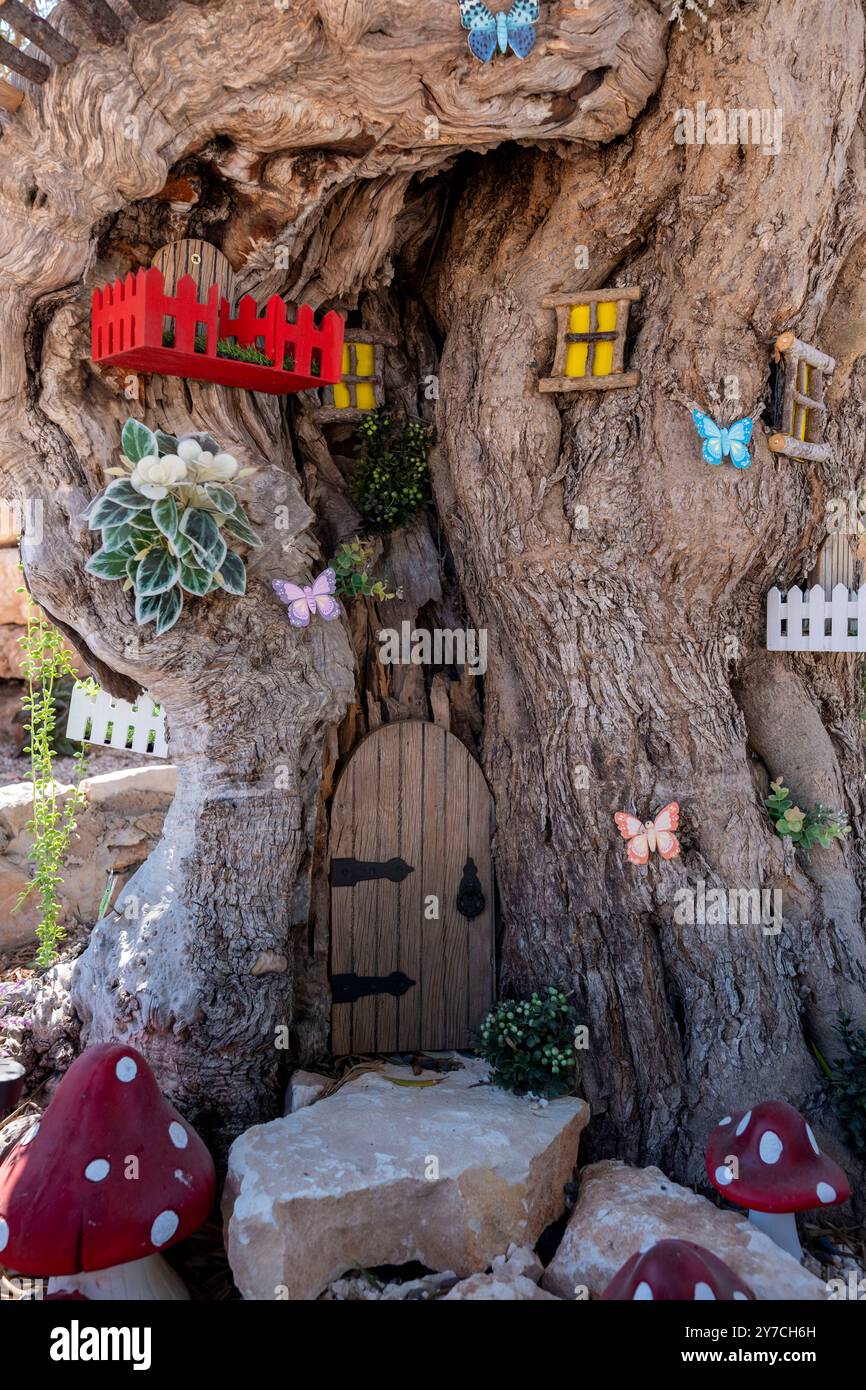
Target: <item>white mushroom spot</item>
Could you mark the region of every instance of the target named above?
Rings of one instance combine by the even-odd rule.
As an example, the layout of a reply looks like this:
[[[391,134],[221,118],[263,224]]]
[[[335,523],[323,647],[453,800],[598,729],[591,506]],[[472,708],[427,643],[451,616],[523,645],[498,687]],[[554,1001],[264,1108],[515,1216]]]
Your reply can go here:
[[[748,1295],[743,1292],[735,1289],[733,1293],[733,1300],[738,1301],[748,1301]]]
[[[108,1175],[110,1171],[110,1165],[109,1161],[103,1158],[98,1158],[90,1162],[85,1168],[84,1173],[85,1178],[90,1181],[96,1183],[103,1181]]]
[[[735,1135],[738,1137],[742,1135],[748,1126],[751,1119],[752,1114],[751,1109],[743,1116],[736,1128]]]
[[[4,1250],[8,1242],[9,1236],[9,1229],[8,1224],[4,1219],[0,1218],[0,1251]]]
[[[165,1210],[157,1216],[152,1225],[150,1234],[152,1244],[157,1247],[162,1246],[173,1237],[179,1226],[179,1218],[173,1210]]]
[[[705,1281],[699,1281],[695,1286],[693,1296],[693,1301],[715,1301],[715,1295],[711,1287]]]
[[[193,1185],[191,1176],[182,1170],[179,1169],[174,1172],[175,1179],[179,1181],[192,1191]]]
[[[37,1122],[33,1124],[21,1140],[22,1145],[30,1145],[36,1137],[40,1128],[40,1122]]]
[[[777,1163],[783,1152],[783,1144],[779,1136],[773,1130],[767,1130],[761,1137],[759,1145],[759,1155],[762,1161],[769,1165]]]
[[[653,1292],[649,1284],[645,1281],[641,1281],[635,1290],[632,1301],[653,1301],[654,1297]]]
[[[128,1083],[135,1079],[138,1070],[137,1064],[133,1058],[129,1056],[125,1056],[120,1058],[116,1064],[115,1073],[118,1079],[123,1082]]]
[[[725,1187],[733,1181],[733,1175],[731,1169],[725,1165],[721,1165],[715,1169],[715,1179],[718,1184]]]
[[[731,1123],[732,1116],[728,1115],[723,1118],[719,1121],[718,1126],[719,1127],[725,1126]]]
[[[807,1137],[812,1148],[816,1155],[820,1155],[820,1149],[811,1128],[807,1123],[805,1126]]]
[[[188,1134],[184,1128],[180,1123],[174,1121],[169,1124],[168,1132],[171,1142],[177,1149],[183,1149],[187,1147],[189,1140]]]
[[[824,1204],[830,1204],[835,1202],[837,1198],[837,1194],[835,1190],[831,1185],[824,1182],[818,1182],[816,1189],[816,1193],[819,1200]]]

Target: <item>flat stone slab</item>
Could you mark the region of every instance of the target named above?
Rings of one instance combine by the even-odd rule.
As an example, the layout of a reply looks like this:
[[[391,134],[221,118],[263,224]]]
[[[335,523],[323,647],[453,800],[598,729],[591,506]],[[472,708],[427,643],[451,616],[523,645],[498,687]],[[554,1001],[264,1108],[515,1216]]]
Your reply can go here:
[[[747,1220],[733,1211],[720,1209],[704,1197],[668,1179],[658,1167],[636,1168],[618,1161],[604,1160],[582,1170],[579,1200],[560,1245],[542,1280],[543,1286],[561,1298],[574,1298],[576,1288],[585,1287],[597,1297],[633,1252],[644,1252],[663,1239],[683,1239],[699,1244],[722,1260],[751,1287],[759,1300],[817,1301],[828,1297],[825,1285]]]
[[[224,1201],[228,1254],[235,1280],[245,1300],[312,1300],[347,1270],[418,1261],[433,1271],[452,1270],[461,1278],[484,1271],[513,1244],[530,1247],[565,1208],[564,1186],[571,1178],[589,1108],[580,1098],[562,1098],[541,1106],[485,1083],[486,1064],[465,1058],[461,1071],[415,1077],[410,1068],[386,1065],[381,1072],[366,1073],[320,1102],[242,1134],[231,1147]]]

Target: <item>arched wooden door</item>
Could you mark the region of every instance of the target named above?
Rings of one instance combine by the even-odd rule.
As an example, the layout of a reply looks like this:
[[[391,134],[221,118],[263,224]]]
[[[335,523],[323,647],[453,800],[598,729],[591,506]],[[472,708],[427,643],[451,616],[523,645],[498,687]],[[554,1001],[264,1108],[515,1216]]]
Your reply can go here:
[[[481,770],[461,741],[433,723],[403,721],[384,726],[366,738],[354,753],[334,792],[331,823],[331,923],[332,1051],[336,1054],[470,1047],[479,1024],[494,1000],[494,939],[491,849],[493,802]]]

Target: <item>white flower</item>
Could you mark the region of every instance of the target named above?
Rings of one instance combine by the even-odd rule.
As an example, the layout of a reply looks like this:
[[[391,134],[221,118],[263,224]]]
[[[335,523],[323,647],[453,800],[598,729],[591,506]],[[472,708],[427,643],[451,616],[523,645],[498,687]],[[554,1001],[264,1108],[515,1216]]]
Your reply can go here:
[[[226,452],[221,452],[215,456],[211,465],[211,475],[219,480],[228,480],[234,477],[239,470],[239,463],[235,457]]]
[[[201,447],[195,439],[185,439],[180,442],[178,448],[178,455],[184,462],[189,463],[196,461],[202,452]]]
[[[213,453],[204,449],[193,439],[188,439],[181,442],[178,451],[181,457],[189,466],[190,476],[196,481],[227,481],[234,477],[239,470],[239,463],[233,456],[226,452]]]
[[[187,463],[180,457],[172,454],[161,457],[149,455],[142,458],[136,465],[130,480],[133,486],[143,495],[153,500],[164,498],[168,494],[169,488],[182,481],[187,477]]]

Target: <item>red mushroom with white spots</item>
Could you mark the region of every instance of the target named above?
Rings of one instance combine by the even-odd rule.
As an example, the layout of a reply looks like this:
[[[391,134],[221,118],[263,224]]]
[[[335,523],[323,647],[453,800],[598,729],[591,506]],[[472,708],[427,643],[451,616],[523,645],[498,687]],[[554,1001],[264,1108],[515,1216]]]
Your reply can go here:
[[[614,1276],[602,1295],[602,1300],[615,1301],[755,1301],[756,1296],[749,1286],[723,1261],[706,1249],[694,1243],[678,1239],[667,1239],[657,1243],[645,1252],[635,1252]]]
[[[158,1253],[190,1234],[210,1215],[215,1195],[215,1167],[206,1146],[182,1116],[165,1100],[145,1059],[131,1047],[112,1044],[90,1047],[69,1067],[44,1115],[25,1133],[0,1166],[0,1262],[21,1275],[50,1276],[49,1292],[78,1292],[90,1298],[162,1299],[188,1297],[185,1288]]]
[[[795,1108],[783,1101],[767,1101],[748,1111],[725,1116],[710,1135],[706,1157],[708,1177],[720,1194],[732,1202],[748,1209],[749,1219],[798,1261],[803,1257],[797,1231],[795,1213],[843,1203],[850,1197],[850,1187],[844,1171],[831,1158],[822,1154],[810,1126]]]

